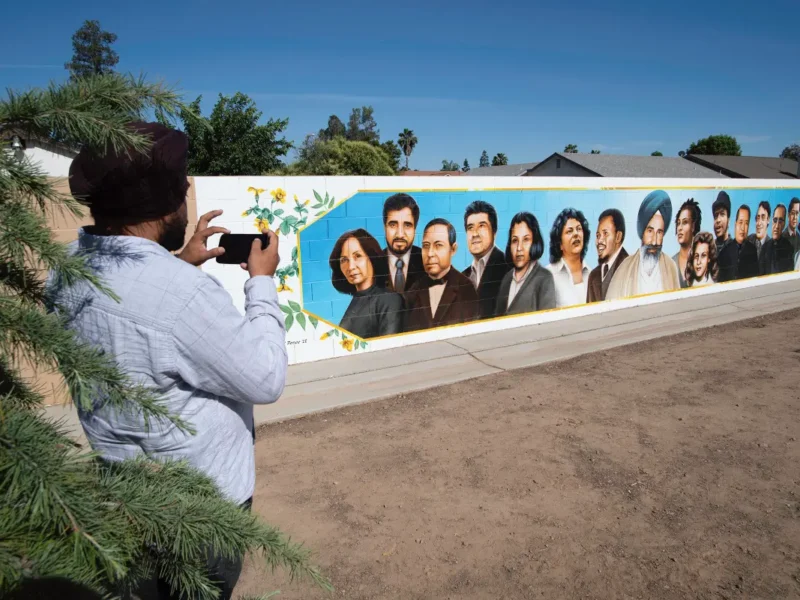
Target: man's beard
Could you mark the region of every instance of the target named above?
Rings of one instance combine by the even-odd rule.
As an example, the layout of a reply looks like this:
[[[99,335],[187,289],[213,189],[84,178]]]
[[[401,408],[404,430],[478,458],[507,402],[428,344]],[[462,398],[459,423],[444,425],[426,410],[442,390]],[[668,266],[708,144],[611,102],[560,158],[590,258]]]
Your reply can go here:
[[[160,235],[158,241],[160,245],[170,252],[175,252],[181,249],[184,244],[187,224],[183,219],[178,218],[165,221]]]
[[[650,276],[658,266],[659,261],[662,249],[662,245],[643,245],[641,249],[641,259],[642,267],[647,276]]]

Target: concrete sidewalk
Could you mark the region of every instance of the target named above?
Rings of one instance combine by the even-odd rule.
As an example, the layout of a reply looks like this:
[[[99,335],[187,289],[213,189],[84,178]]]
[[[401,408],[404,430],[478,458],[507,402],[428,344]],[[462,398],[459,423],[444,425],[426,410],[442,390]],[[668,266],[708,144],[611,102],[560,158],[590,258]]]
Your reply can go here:
[[[604,313],[388,350],[290,366],[284,394],[276,404],[255,407],[256,425],[451,383],[507,370],[527,367],[660,337],[769,314],[800,307],[800,280],[790,280],[642,306],[619,309]],[[79,439],[83,438],[75,411],[70,407],[52,406],[47,409],[53,417],[64,417]]]

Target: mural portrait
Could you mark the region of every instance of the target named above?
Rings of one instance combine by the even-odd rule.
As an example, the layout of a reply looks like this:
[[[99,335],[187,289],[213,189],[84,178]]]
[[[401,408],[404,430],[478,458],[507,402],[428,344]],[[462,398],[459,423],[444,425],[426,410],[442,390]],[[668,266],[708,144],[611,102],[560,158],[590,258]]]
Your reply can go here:
[[[299,282],[302,292],[281,304],[292,327],[327,326],[316,339],[336,338],[345,352],[366,348],[368,342],[470,324],[684,289],[694,289],[721,283],[792,271],[800,264],[799,203],[797,190],[724,189],[673,190],[663,189],[581,190],[483,190],[361,191],[338,203],[315,192],[319,203],[310,206],[296,198],[298,224],[281,225],[289,238],[297,228],[297,247],[292,253],[293,263],[281,268],[281,293],[291,294]],[[285,218],[279,208],[284,191],[262,211],[260,218]]]

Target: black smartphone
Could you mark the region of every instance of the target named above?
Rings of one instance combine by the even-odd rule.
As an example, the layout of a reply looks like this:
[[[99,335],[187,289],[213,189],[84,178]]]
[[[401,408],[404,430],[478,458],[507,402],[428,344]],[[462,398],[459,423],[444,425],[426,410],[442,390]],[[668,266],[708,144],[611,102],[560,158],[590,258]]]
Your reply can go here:
[[[262,250],[268,246],[269,242],[269,237],[265,234],[222,234],[219,241],[219,246],[224,248],[225,252],[220,256],[216,257],[216,261],[221,264],[239,264],[246,263],[249,257],[254,240],[260,239],[262,243]]]

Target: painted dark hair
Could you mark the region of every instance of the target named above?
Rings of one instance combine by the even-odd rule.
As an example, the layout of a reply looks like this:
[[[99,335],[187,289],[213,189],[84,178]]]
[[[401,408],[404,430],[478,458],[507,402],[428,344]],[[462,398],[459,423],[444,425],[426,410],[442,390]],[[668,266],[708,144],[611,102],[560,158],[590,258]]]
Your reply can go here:
[[[719,209],[724,209],[726,212],[729,219],[731,215],[731,203],[729,195],[724,191],[720,191],[716,199],[712,205],[712,216],[715,216]]]
[[[483,213],[487,214],[493,233],[497,234],[498,224],[498,220],[495,208],[490,204],[482,200],[476,200],[469,204],[465,210],[464,221],[464,228],[467,229],[467,220],[469,216]]]
[[[391,196],[385,200],[382,213],[384,226],[386,224],[389,212],[398,211],[408,207],[411,211],[415,227],[418,225],[420,210],[414,198],[407,194],[403,193],[399,193]]]
[[[759,203],[756,213],[760,208],[764,208],[767,212],[768,218],[771,218],[772,213],[770,204],[768,201],[764,200]]]
[[[425,232],[432,227],[436,225],[443,225],[447,227],[448,231],[448,235],[449,243],[451,247],[456,243],[456,231],[453,225],[447,220],[443,218],[436,218],[428,222],[423,231],[423,238]]]
[[[620,210],[614,208],[610,208],[603,211],[598,218],[598,224],[608,217],[611,217],[616,231],[621,232],[622,234],[622,239],[621,243],[624,243],[626,230],[625,229],[625,221],[624,216]]]
[[[551,264],[557,262],[562,258],[561,243],[561,236],[564,228],[569,219],[575,219],[580,223],[583,230],[583,246],[581,252],[581,260],[585,259],[588,249],[588,242],[590,235],[589,223],[581,211],[571,208],[565,208],[559,213],[554,222],[550,234],[550,241],[549,252]]]
[[[680,216],[683,210],[689,210],[693,223],[692,237],[693,237],[700,232],[701,224],[701,218],[702,216],[700,206],[693,198],[688,198],[680,207],[675,218],[675,226],[677,231]]]
[[[693,263],[697,244],[703,243],[707,244],[709,249],[709,261],[708,272],[712,280],[716,281],[718,276],[719,268],[717,260],[717,250],[714,236],[708,232],[700,232],[694,236],[684,272],[684,279],[691,284],[697,280],[695,276]]]
[[[795,204],[800,204],[800,198],[796,197],[793,197],[790,201],[788,207],[788,212],[791,212],[791,207]],[[788,219],[788,215],[787,213],[787,217]]]
[[[385,287],[389,277],[389,268],[387,259],[378,241],[364,229],[360,228],[345,232],[339,238],[334,246],[328,262],[332,272],[332,283],[334,288],[341,293],[352,295],[356,292],[355,286],[349,283],[341,270],[340,261],[343,245],[349,238],[356,238],[372,265],[374,276],[374,284],[380,287]]]
[[[518,212],[512,219],[509,228],[508,239],[505,254],[506,261],[511,265],[513,262],[513,256],[511,250],[511,239],[514,226],[521,223],[525,223],[532,233],[533,240],[530,250],[530,257],[532,261],[538,261],[544,253],[544,242],[537,218],[531,212]]]

